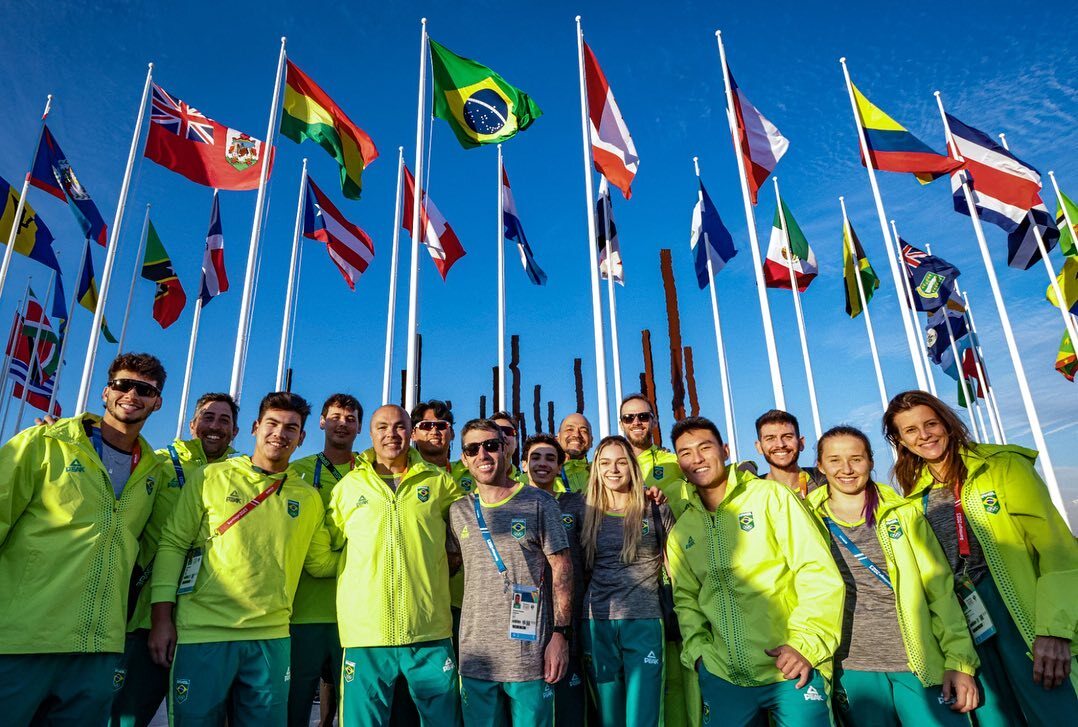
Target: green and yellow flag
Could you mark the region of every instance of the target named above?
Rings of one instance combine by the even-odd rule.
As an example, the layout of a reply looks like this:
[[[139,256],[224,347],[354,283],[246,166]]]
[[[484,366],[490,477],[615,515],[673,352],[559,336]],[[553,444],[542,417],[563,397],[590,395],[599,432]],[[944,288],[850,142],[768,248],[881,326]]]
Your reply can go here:
[[[1071,314],[1078,315],[1078,257],[1069,256],[1064,259],[1064,265],[1056,278],[1064,298],[1064,306],[1059,306],[1053,285],[1049,285],[1046,291],[1046,298],[1053,306],[1066,308]]]
[[[862,311],[856,275],[859,275],[864,292],[865,302],[868,303],[879,286],[879,280],[870,264],[851,223],[847,222],[843,235],[843,269],[845,300],[845,310],[851,318],[857,317]],[[856,255],[856,261],[851,253],[851,244]]]
[[[1060,249],[1065,256],[1071,257],[1078,256],[1078,246],[1075,241],[1075,230],[1070,229],[1065,219],[1068,215],[1078,228],[1078,206],[1064,194],[1060,192],[1057,201],[1061,202],[1057,210],[1055,219],[1056,225],[1060,233],[1059,242]]]
[[[528,128],[543,112],[526,93],[506,82],[501,76],[485,66],[457,55],[435,41],[430,40],[433,75],[433,114],[449,123],[460,143],[466,148],[473,148],[481,145],[499,143]]]
[[[167,328],[178,318],[186,303],[186,295],[175,272],[171,261],[151,221],[148,226],[145,255],[140,276],[155,283],[156,287],[153,308],[153,317],[163,328]]]
[[[1066,379],[1073,382],[1078,371],[1078,358],[1068,332],[1065,332],[1057,356],[1055,367]]]

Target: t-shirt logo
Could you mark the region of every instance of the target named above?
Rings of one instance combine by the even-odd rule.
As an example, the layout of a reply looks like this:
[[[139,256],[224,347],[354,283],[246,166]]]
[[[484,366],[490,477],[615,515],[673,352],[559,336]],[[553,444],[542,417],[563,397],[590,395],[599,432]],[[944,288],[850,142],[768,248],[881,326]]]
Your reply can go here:
[[[710,724],[710,706],[708,702],[703,702],[702,710],[703,724]]]
[[[738,518],[739,526],[743,531],[748,532],[754,529],[754,519],[752,511],[739,513]]]
[[[470,533],[467,524],[461,530],[459,538],[466,539],[470,537]]]
[[[885,523],[885,527],[888,534],[892,539],[900,539],[903,535],[903,531],[899,522],[896,518],[890,518]]]
[[[226,502],[235,503],[241,502],[240,496],[237,490],[232,490],[226,498]]]
[[[81,462],[76,458],[71,461],[71,463],[65,468],[65,472],[72,473],[80,473],[85,472],[85,468]]]
[[[522,540],[526,534],[526,520],[521,518],[514,518],[511,522],[510,532],[515,539]]]
[[[147,476],[145,483],[146,494],[151,495],[153,491],[155,484],[155,479],[151,476]]]
[[[654,467],[653,472],[653,476],[655,480],[661,480],[664,475],[664,466],[659,465]]]
[[[355,672],[355,663],[351,661],[345,661],[343,671],[344,681],[349,683],[353,681]]]
[[[424,485],[417,488],[417,497],[420,502],[425,503],[430,499],[430,490],[429,486]]]
[[[474,484],[473,480],[469,477],[466,476],[461,478],[460,483],[461,488],[463,489],[465,493],[471,493]]]
[[[1000,510],[998,498],[994,491],[989,491],[981,496],[982,503],[986,511],[991,514],[997,514]]]
[[[575,517],[571,514],[563,514],[561,519],[563,525],[566,530],[573,529],[575,522]]]
[[[648,519],[644,517],[642,525],[642,534],[647,536],[650,532],[650,527]]]
[[[185,703],[188,697],[190,688],[190,680],[186,679],[175,679],[175,701],[177,704],[181,704]]]
[[[288,515],[292,518],[298,518],[300,511],[300,504],[298,501],[289,499],[287,502],[287,511]]]

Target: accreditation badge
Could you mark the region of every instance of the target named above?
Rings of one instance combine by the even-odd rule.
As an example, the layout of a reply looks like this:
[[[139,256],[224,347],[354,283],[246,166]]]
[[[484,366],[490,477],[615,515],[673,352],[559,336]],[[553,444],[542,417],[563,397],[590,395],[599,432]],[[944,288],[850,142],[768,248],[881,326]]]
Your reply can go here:
[[[512,599],[508,634],[511,640],[529,641],[533,642],[538,640],[539,588],[513,584]]]
[[[989,614],[971,579],[968,575],[962,574],[956,584],[956,591],[974,641],[978,645],[996,634],[996,630]]]
[[[178,596],[192,593],[201,566],[203,555],[201,548],[193,548],[188,551],[184,564],[181,579],[176,592]]]

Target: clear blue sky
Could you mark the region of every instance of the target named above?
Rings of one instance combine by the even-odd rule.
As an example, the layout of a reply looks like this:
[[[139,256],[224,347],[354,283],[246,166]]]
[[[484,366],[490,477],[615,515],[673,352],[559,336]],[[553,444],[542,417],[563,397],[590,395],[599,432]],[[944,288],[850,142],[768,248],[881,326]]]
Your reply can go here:
[[[289,55],[373,137],[383,155],[364,174],[365,194],[358,203],[340,197],[335,164],[319,148],[283,140],[273,176],[241,419],[247,430],[258,398],[273,385],[300,161],[308,155],[312,176],[375,241],[377,257],[352,294],[317,243],[305,242],[296,336],[294,388],[316,404],[337,389],[354,392],[371,411],[380,395],[397,146],[413,160],[419,19],[426,14],[432,38],[495,69],[538,101],[545,115],[505,146],[506,161],[523,224],[550,282],[542,289],[530,285],[510,248],[507,269],[509,332],[522,334],[523,409],[530,417],[532,385],[539,383],[561,417],[573,408],[572,358],[583,357],[588,416],[596,421],[575,40],[572,4],[510,5],[496,15],[479,3],[381,3],[352,8],[333,3],[264,3],[258,10],[201,3],[181,8],[58,2],[0,10],[0,45],[6,101],[0,131],[0,175],[16,181],[26,170],[45,93],[56,95],[50,126],[108,221],[112,221],[147,61],[156,63],[155,81],[221,123],[264,137],[280,35],[288,35]],[[1075,43],[1068,33],[1045,34],[1065,15],[1066,3],[988,3],[973,14],[922,1],[851,10],[783,4],[678,3],[584,12],[585,32],[612,85],[642,159],[632,201],[614,200],[628,283],[618,298],[625,390],[633,391],[641,368],[640,329],[652,330],[663,429],[671,425],[668,345],[657,250],[673,248],[685,344],[694,347],[702,413],[721,420],[722,407],[707,293],[696,289],[688,247],[690,213],[696,197],[691,158],[699,154],[705,182],[741,252],[718,278],[741,450],[751,450],[753,418],[773,404],[713,32],[722,27],[732,68],[746,94],[789,137],[792,147],[777,169],[785,197],[818,255],[822,273],[803,299],[824,424],[851,423],[868,428],[878,445],[880,477],[888,458],[878,433],[880,413],[863,324],[843,314],[839,195],[845,195],[853,222],[883,285],[871,305],[890,393],[915,383],[837,58],[846,55],[855,81],[871,99],[928,143],[942,150],[942,134],[931,91],[940,89],[952,114],[992,134],[1005,130],[1015,152],[1077,193]],[[495,292],[495,149],[462,150],[444,122],[434,126],[430,193],[469,251],[443,284],[424,252],[420,263],[423,396],[453,399],[459,420],[474,414],[496,361]],[[910,176],[880,174],[884,200],[904,237],[932,247],[963,270],[1011,440],[1032,443],[968,217],[953,213],[946,179],[922,189]],[[1004,233],[987,229],[1052,454],[1069,501],[1078,496],[1078,447],[1074,447],[1076,389],[1051,368],[1062,329],[1058,314],[1042,298],[1047,279],[1041,266],[1024,273],[1004,268]],[[142,212],[146,202],[191,301],[196,295],[211,193],[147,161],[137,165],[106,315],[118,329],[135,256]],[[255,193],[221,193],[230,290],[205,310],[192,393],[227,389]],[[192,309],[163,332],[151,318],[152,283],[137,281],[129,344],[159,354],[170,373],[164,406],[145,429],[157,445],[172,436]],[[790,294],[770,292],[790,408],[812,429]],[[59,203],[34,190],[30,199],[53,230],[68,286],[73,286],[81,247],[75,219]],[[90,316],[78,310],[60,401],[72,407]],[[30,273],[43,290],[47,271],[17,256],[0,308],[6,322]],[[773,194],[762,192],[756,221],[764,247],[774,209]],[[403,366],[405,307],[400,306],[395,369]],[[402,235],[401,302],[406,292],[408,236]],[[114,351],[106,344],[98,354],[98,384]],[[322,439],[314,427],[304,451],[314,451]],[[953,383],[936,377],[953,402]]]

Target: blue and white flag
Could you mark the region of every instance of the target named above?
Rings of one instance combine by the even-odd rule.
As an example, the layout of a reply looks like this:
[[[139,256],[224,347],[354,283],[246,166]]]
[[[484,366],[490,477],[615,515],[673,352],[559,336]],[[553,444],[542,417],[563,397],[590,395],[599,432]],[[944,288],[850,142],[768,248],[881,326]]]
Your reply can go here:
[[[699,185],[698,200],[693,210],[690,246],[693,252],[695,268],[699,287],[703,289],[707,287],[709,281],[707,262],[710,257],[713,274],[717,274],[737,253],[732,237],[722,221],[701,181]]]
[[[200,296],[201,305],[205,306],[213,297],[227,291],[229,286],[224,261],[224,241],[220,215],[218,194],[215,189],[209,227],[207,234],[205,251],[202,266],[202,278]]]
[[[517,212],[505,169],[503,164],[501,171],[501,190],[504,233],[505,238],[516,242],[522,265],[530,281],[537,285],[544,285],[547,279],[545,272],[538,266],[525,234]]]
[[[926,328],[926,345],[929,358],[942,369],[944,373],[958,381],[958,368],[951,347],[952,335],[960,359],[964,356],[964,352],[975,344],[964,314],[953,311],[945,306],[929,315]]]

